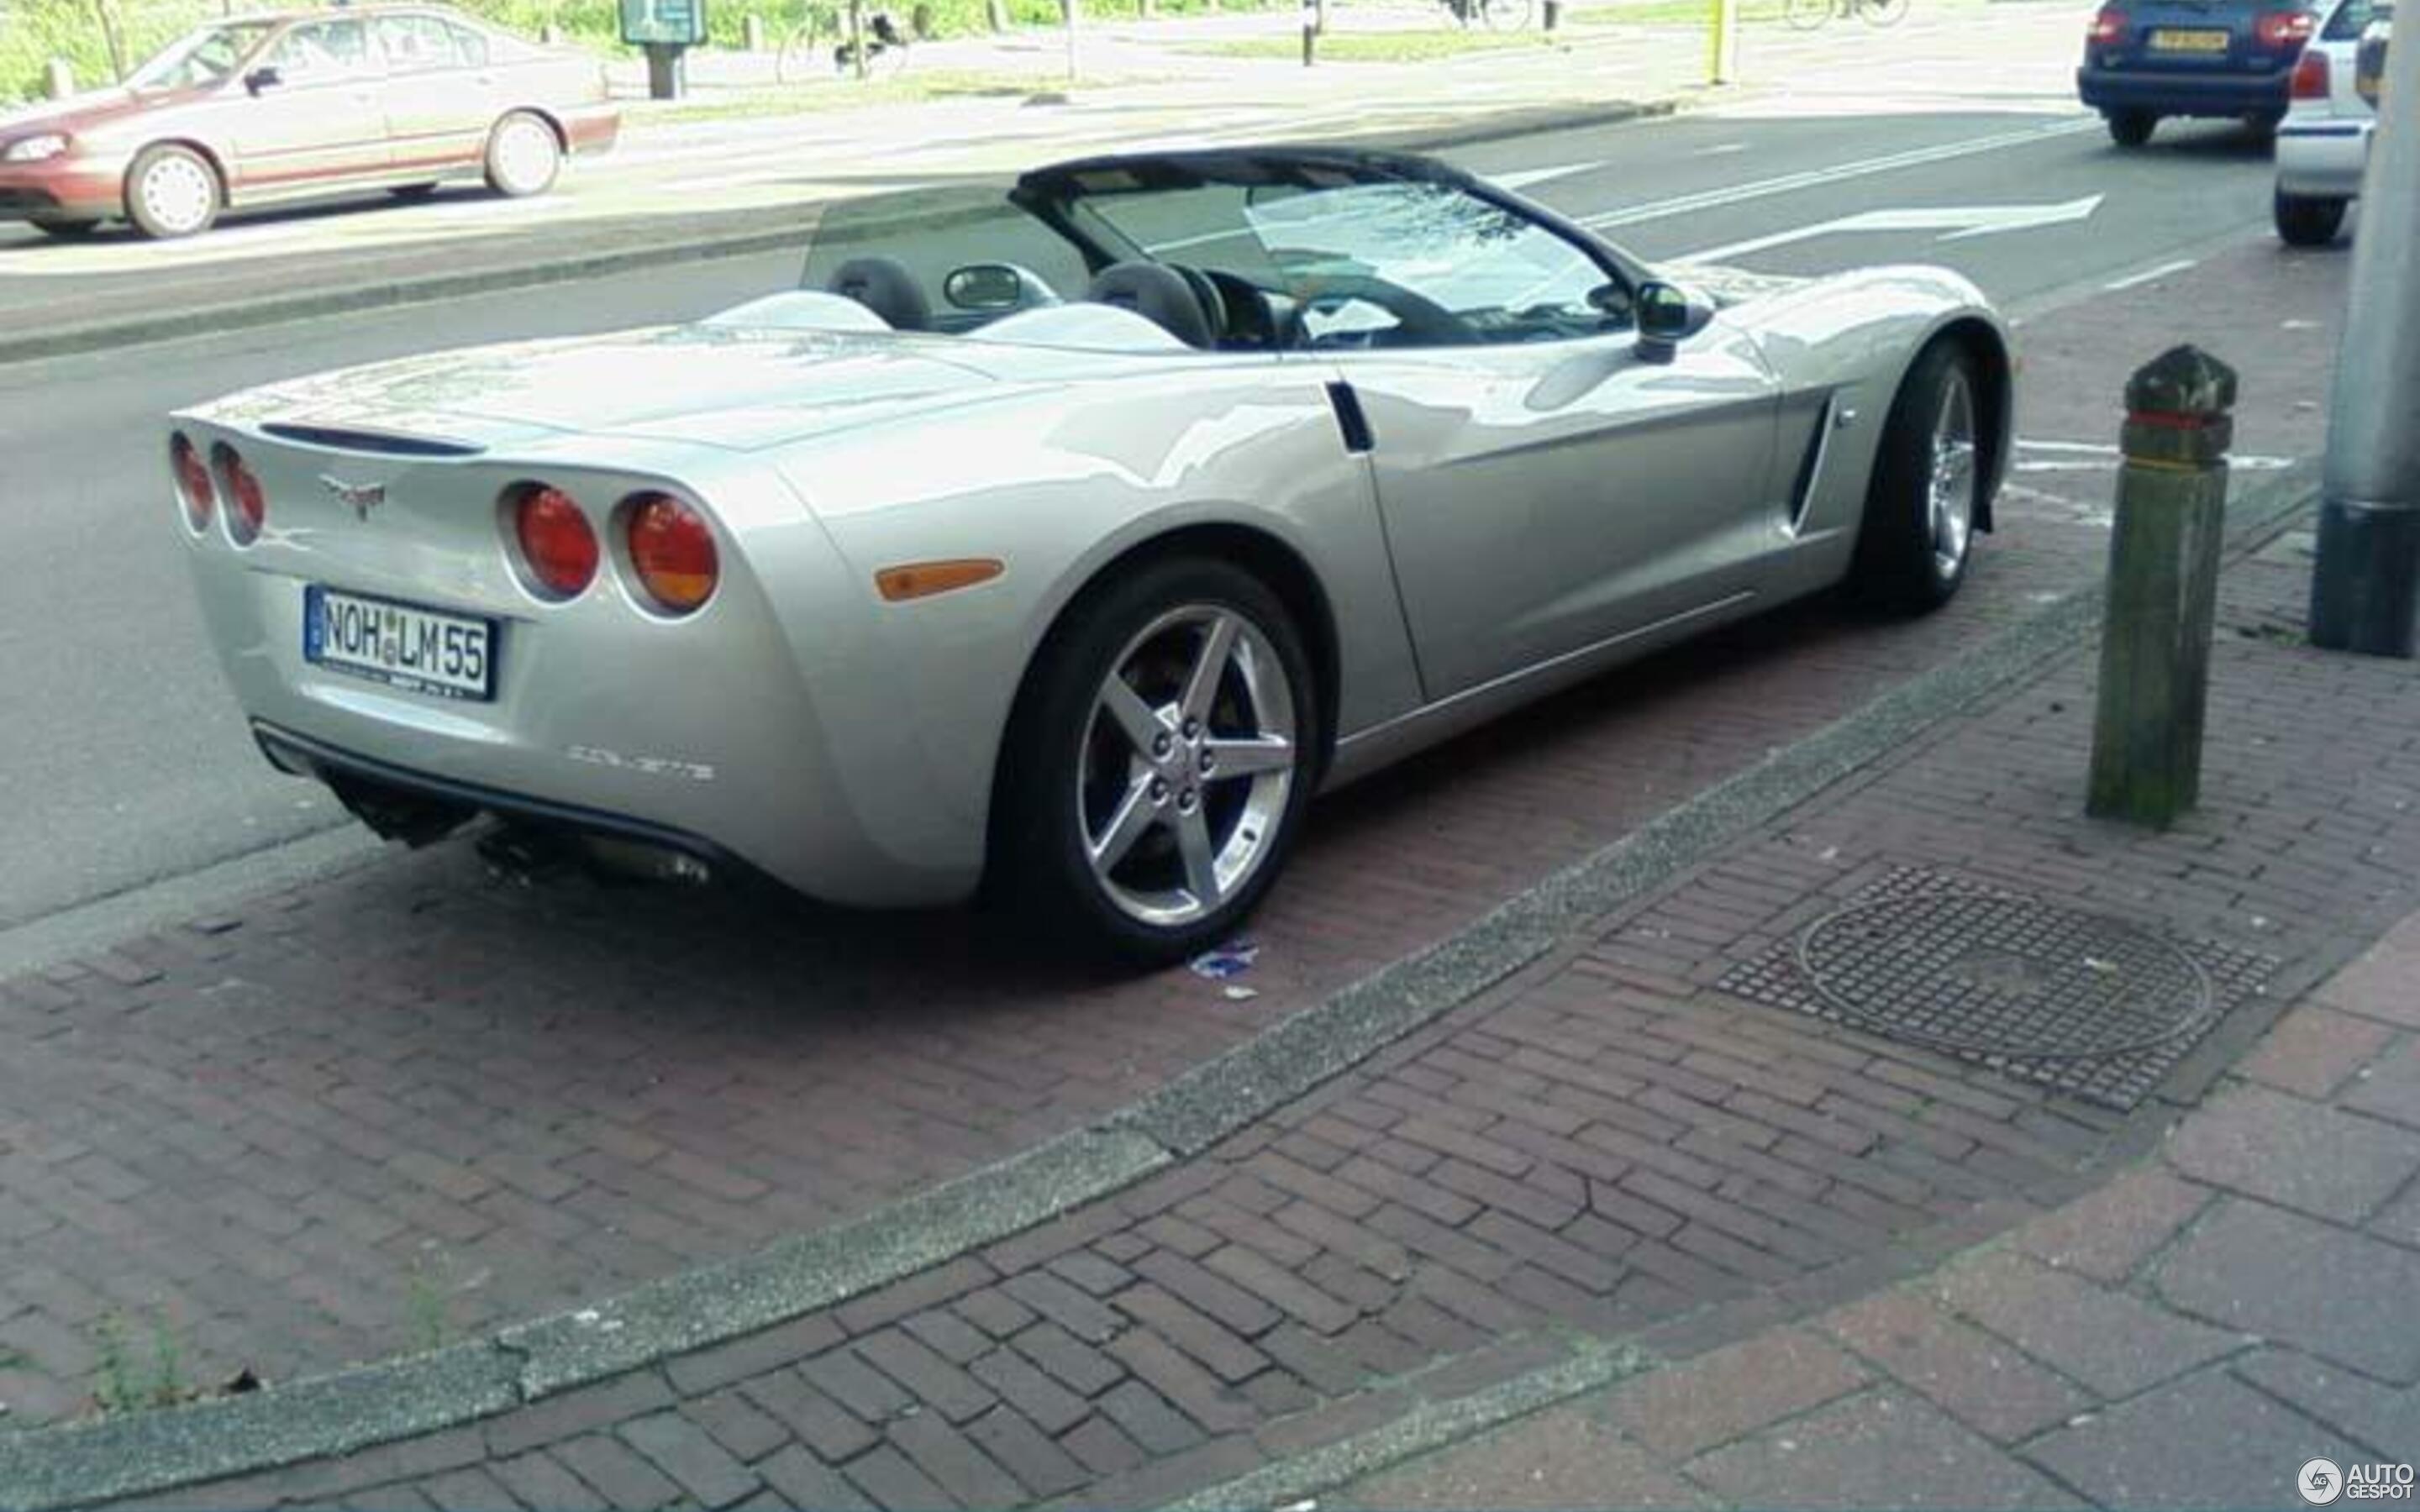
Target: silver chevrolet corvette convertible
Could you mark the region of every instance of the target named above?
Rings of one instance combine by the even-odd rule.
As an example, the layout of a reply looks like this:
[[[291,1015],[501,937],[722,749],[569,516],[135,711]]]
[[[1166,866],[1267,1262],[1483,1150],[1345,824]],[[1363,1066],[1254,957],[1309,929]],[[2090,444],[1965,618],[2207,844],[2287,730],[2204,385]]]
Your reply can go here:
[[[1536,204],[1417,156],[1315,147],[1158,153],[1074,161],[997,186],[851,200],[823,215],[798,286],[689,325],[481,347],[283,382],[178,413],[166,440],[178,521],[217,653],[270,762],[325,782],[380,833],[423,843],[485,816],[484,831],[562,838],[689,875],[743,870],[845,905],[926,905],[988,891],[1091,948],[1162,962],[1219,940],[1274,884],[1315,794],[1621,661],[1831,584],[1901,611],[1933,609],[1958,590],[2010,447],[2011,362],[2002,321],[1955,273],[1906,266],[1800,282],[1699,267],[1659,272]]]

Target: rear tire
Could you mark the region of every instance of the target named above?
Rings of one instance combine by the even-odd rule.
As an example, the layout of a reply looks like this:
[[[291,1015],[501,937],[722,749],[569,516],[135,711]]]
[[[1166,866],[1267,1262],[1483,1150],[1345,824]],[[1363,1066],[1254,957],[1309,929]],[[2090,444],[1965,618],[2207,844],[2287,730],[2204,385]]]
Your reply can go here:
[[[1010,723],[998,785],[985,888],[1046,933],[1080,949],[1148,966],[1177,962],[1229,938],[1273,885],[1302,824],[1319,769],[1321,702],[1301,634],[1277,593],[1245,570],[1215,559],[1179,555],[1118,572],[1072,608],[1037,655]]]
[[[224,186],[209,161],[192,149],[174,143],[148,147],[136,156],[128,172],[125,191],[129,219],[146,236],[159,240],[199,235],[213,224],[224,201]]]
[[[2348,201],[2340,198],[2294,195],[2279,190],[2274,195],[2273,216],[2277,234],[2287,245],[2301,248],[2314,248],[2331,245],[2339,233],[2348,208]]]
[[[1830,21],[1838,0],[1786,0],[1784,17],[1787,23],[1794,29],[1810,30],[1821,28]]]
[[[2114,143],[2120,147],[2133,148],[2144,146],[2150,140],[2156,129],[2159,117],[2150,112],[2138,110],[2118,110],[2104,113],[2108,131]]]
[[[35,228],[53,238],[63,239],[80,239],[93,234],[101,223],[97,219],[56,219],[36,218],[29,222]]]
[[[493,126],[484,158],[486,181],[494,192],[506,197],[530,197],[551,190],[561,170],[562,146],[551,125],[532,112],[517,111],[506,114]]]
[[[1982,514],[1988,471],[1981,447],[1981,391],[1971,357],[1954,342],[1938,339],[1919,355],[1894,399],[1881,441],[1847,585],[1854,598],[1886,611],[1914,614],[1935,609],[1955,594],[1969,566],[1975,523]]]

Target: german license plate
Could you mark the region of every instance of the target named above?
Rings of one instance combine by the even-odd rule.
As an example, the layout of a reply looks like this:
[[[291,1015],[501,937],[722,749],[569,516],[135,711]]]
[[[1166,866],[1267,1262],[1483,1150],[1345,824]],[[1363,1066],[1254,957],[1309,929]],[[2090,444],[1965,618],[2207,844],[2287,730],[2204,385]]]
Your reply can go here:
[[[312,583],[304,588],[303,656],[308,663],[421,694],[455,700],[486,702],[493,699],[496,634],[494,622],[394,601],[347,594]]]
[[[2229,50],[2230,35],[2227,31],[2158,28],[2149,33],[2149,44],[2152,51],[2191,54],[2224,54]]]

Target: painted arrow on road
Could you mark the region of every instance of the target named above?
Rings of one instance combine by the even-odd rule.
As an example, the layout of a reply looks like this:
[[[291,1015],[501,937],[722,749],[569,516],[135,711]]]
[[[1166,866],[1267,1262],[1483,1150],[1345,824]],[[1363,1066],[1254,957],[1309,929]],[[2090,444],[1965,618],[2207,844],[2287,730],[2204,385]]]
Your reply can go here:
[[[1818,238],[1838,234],[1904,231],[1940,231],[1940,240],[1949,241],[2082,222],[2095,213],[2105,196],[2095,194],[2057,204],[1948,207],[1872,210],[1689,254],[1672,260],[1684,263],[1724,260]]]

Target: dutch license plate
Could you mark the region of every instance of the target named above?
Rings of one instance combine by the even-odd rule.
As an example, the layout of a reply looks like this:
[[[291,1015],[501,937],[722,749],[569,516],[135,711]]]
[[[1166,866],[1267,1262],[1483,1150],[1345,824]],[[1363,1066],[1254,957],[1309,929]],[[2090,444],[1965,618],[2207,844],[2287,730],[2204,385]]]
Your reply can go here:
[[[2149,41],[2151,50],[2163,52],[2195,54],[2224,54],[2229,50],[2230,34],[2224,30],[2185,30],[2162,28],[2151,31]]]
[[[314,584],[304,588],[303,656],[308,663],[411,691],[446,699],[486,702],[493,699],[496,631],[494,622],[393,601],[343,593]]]

